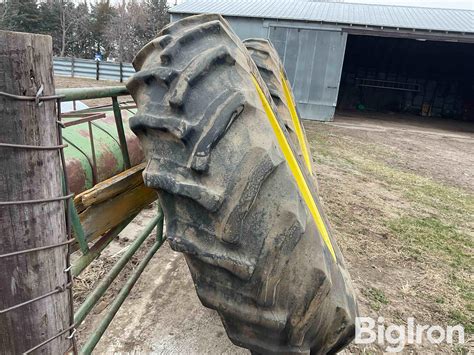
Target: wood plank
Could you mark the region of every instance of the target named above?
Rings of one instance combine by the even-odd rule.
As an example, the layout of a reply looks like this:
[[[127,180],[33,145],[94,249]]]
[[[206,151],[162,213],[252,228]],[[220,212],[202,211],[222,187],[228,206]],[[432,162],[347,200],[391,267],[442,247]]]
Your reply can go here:
[[[147,163],[142,163],[110,178],[104,181],[99,183],[91,189],[81,193],[82,206],[88,207],[94,204],[97,204],[116,196],[125,191],[135,187],[143,183],[142,173]]]
[[[157,195],[154,189],[146,187],[143,183],[98,204],[94,204],[86,208],[79,216],[84,230],[85,236],[88,241],[92,241],[112,228],[116,226],[129,217],[137,213],[142,209],[157,199]]]

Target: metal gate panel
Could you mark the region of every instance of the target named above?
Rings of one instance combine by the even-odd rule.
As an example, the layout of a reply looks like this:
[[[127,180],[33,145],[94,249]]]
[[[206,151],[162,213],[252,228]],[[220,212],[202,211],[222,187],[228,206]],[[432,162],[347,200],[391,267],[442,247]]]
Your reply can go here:
[[[293,29],[288,29],[287,42],[285,48],[285,54],[286,70],[290,83],[294,82],[296,70],[299,54],[299,50],[301,46],[300,37],[299,32]]]
[[[347,38],[347,34],[337,31],[290,27],[271,24],[269,32],[269,38],[278,52],[283,62],[293,89],[300,112],[303,118],[317,120],[332,120],[336,106],[340,80]]]

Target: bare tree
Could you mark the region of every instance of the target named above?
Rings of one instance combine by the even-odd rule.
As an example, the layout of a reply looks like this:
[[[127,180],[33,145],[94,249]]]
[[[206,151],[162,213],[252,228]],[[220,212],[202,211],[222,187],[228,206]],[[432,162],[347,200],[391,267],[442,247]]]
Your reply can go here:
[[[146,0],[146,4],[148,16],[148,39],[150,40],[154,38],[157,34],[165,25],[169,23],[169,15],[168,10],[169,8],[167,0]]]
[[[146,5],[135,0],[132,0],[127,3],[123,0],[116,10],[116,15],[110,22],[105,34],[106,41],[111,44],[113,48],[111,52],[112,56],[119,61],[131,61],[138,50],[148,41],[147,32],[148,17]]]
[[[68,45],[75,39],[70,35],[77,27],[83,25],[87,21],[86,17],[89,16],[89,13],[81,13],[72,1],[66,0],[61,0],[59,8],[60,28],[60,56],[64,56]]]
[[[2,29],[6,29],[6,25],[5,27],[6,22],[6,18],[8,13],[9,7],[9,2],[5,1],[1,1],[0,4],[0,28]]]

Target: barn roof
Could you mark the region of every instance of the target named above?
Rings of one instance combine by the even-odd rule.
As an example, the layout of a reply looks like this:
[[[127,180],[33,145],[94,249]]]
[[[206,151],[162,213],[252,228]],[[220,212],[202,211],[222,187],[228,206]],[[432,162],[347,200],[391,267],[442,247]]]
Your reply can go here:
[[[382,28],[403,29],[474,34],[474,11],[467,10],[385,5],[360,4],[348,3],[281,0],[189,0],[172,8],[169,13],[184,14],[217,13],[226,16],[305,21],[353,26],[366,26]]]

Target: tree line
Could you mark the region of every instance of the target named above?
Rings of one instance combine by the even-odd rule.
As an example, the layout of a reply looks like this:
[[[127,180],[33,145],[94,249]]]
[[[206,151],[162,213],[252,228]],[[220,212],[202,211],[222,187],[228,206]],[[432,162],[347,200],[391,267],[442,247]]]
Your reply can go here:
[[[95,2],[64,0],[49,0],[45,1],[31,0],[4,0],[0,5],[0,29],[14,31],[47,34],[52,36],[54,55],[91,59],[99,52],[106,58],[129,63],[138,50],[149,41],[169,22],[168,6],[166,0],[125,0],[115,5],[108,0],[99,0]]]

